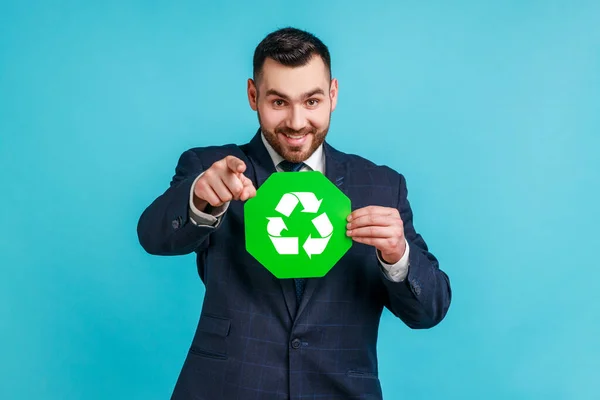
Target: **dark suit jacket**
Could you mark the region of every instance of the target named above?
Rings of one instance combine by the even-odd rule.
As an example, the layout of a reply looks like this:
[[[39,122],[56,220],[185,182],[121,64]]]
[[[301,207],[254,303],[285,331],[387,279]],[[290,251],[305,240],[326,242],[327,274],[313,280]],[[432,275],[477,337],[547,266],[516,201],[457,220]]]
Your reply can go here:
[[[199,174],[227,155],[235,155],[247,164],[246,174],[257,188],[276,170],[258,132],[250,143],[241,146],[231,145],[190,149],[181,155],[169,188],[144,211],[138,223],[138,234],[141,245],[151,255],[172,255],[197,254],[197,268],[206,290],[198,327],[173,392],[172,399],[327,399],[382,399],[378,372],[376,346],[379,322],[383,306],[413,329],[431,328],[443,319],[450,305],[451,291],[447,275],[439,269],[437,260],[429,251],[424,240],[415,230],[404,177],[388,167],[378,166],[360,157],[339,152],[325,142],[326,176],[351,199],[353,210],[370,205],[377,205],[397,208],[400,212],[410,249],[408,278],[400,283],[392,282],[384,276],[373,247],[355,243],[324,278],[308,279],[298,312],[293,279],[277,279],[245,250],[243,202],[233,201],[218,227],[197,226],[189,221],[189,199],[192,182]]]

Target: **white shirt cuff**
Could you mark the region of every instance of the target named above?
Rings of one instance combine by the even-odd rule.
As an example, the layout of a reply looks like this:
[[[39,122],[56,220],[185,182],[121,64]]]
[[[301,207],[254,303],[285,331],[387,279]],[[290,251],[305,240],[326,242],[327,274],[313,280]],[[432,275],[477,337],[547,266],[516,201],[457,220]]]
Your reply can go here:
[[[220,217],[228,210],[229,202],[225,203],[218,207],[211,207],[209,213],[203,212],[198,209],[194,204],[193,200],[194,196],[194,190],[197,180],[201,177],[203,173],[201,173],[194,181],[191,188],[190,193],[189,205],[190,215],[190,220],[193,224],[198,225],[207,226],[214,226],[220,221]]]
[[[377,257],[383,269],[384,275],[392,281],[397,282],[401,282],[407,277],[409,268],[409,255],[410,249],[408,243],[405,238],[406,248],[404,254],[400,260],[394,264],[388,264],[384,262],[381,258],[378,250],[376,250]]]

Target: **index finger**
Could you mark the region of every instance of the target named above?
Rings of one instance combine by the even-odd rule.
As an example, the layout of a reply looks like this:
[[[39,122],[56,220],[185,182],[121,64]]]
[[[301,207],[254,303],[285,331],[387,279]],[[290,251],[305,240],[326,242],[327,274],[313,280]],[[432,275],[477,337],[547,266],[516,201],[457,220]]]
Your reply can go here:
[[[372,215],[379,215],[390,216],[395,214],[396,209],[386,207],[378,206],[368,206],[356,210],[351,213],[347,218],[348,221],[367,215],[371,214]]]
[[[246,167],[245,163],[241,160],[238,158],[234,156],[227,156],[225,160],[227,165],[230,170],[236,173],[242,173],[245,171]]]

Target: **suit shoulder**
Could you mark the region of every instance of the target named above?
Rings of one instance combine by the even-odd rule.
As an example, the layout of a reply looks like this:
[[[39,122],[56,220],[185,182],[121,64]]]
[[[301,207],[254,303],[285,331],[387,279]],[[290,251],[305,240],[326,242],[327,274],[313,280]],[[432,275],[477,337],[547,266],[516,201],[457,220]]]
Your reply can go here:
[[[351,172],[366,171],[371,174],[389,179],[391,183],[395,184],[404,179],[403,175],[387,165],[378,164],[364,157],[354,154],[343,153],[346,158],[346,161],[348,168]]]
[[[181,161],[187,158],[195,158],[201,161],[203,165],[208,166],[212,165],[213,163],[231,155],[241,159],[245,161],[245,156],[243,152],[237,144],[227,144],[223,145],[216,145],[190,148],[181,153],[180,160]]]

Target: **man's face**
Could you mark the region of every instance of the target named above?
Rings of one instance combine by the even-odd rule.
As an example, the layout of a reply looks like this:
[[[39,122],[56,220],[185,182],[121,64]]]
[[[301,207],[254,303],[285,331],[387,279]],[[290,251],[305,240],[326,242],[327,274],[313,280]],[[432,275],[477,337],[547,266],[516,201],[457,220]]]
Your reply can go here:
[[[330,80],[329,73],[322,59],[318,56],[314,56],[308,64],[298,67],[287,67],[269,58],[264,63],[261,76],[258,80],[258,88],[252,80],[248,80],[248,96],[252,109],[257,111],[260,126],[269,144],[285,159],[292,162],[299,162],[304,161],[323,143],[329,128],[331,112],[335,109],[337,98],[337,79]]]

